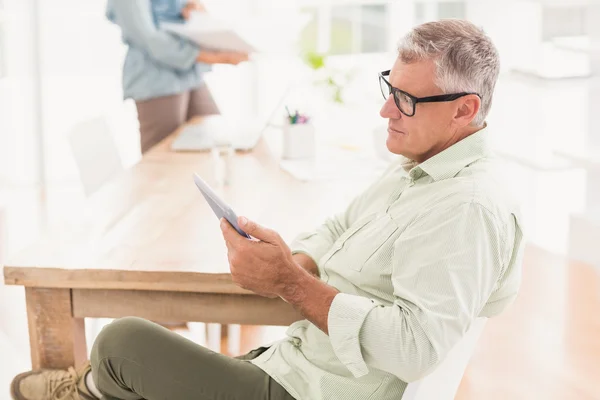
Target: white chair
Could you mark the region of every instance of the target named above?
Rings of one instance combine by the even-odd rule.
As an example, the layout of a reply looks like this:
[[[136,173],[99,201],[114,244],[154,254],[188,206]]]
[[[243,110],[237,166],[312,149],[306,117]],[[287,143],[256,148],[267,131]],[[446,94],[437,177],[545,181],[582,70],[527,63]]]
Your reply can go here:
[[[98,189],[125,169],[118,149],[111,132],[107,118],[100,116],[78,123],[69,134],[68,138],[74,158],[78,168],[81,182],[84,188],[85,194],[89,196],[98,190]],[[104,326],[113,321],[111,318],[86,318],[86,341],[91,344]],[[179,332],[203,345],[206,343],[205,323],[194,323],[194,329],[189,332]],[[212,350],[220,352],[220,332],[210,334]],[[91,349],[89,345],[88,353]]]
[[[114,141],[107,119],[101,116],[80,122],[74,126],[67,136],[86,196],[90,196],[111,179],[124,170],[118,149]],[[86,339],[88,343],[92,343],[96,336],[104,326],[112,321],[112,319],[102,318],[87,318],[86,323]]]
[[[409,383],[403,395],[402,400],[453,400],[461,381],[470,358],[482,333],[488,318],[477,318],[460,342],[449,352],[447,356],[435,369],[432,373],[417,381]]]
[[[86,195],[90,195],[116,175],[124,170],[123,164],[117,147],[115,143],[106,118],[102,117],[97,117],[92,119],[81,122],[76,125],[69,134],[68,138],[79,172],[80,178],[84,188]]]

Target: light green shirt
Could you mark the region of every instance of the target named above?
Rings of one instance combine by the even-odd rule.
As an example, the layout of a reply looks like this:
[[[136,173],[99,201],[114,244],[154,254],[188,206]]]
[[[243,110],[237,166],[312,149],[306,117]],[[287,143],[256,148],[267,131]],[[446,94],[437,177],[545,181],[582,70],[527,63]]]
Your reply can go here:
[[[329,219],[314,232],[302,234],[291,244],[293,253],[303,252],[316,260],[322,280],[340,291],[332,303],[328,317],[329,336],[306,319],[289,326],[286,338],[274,344],[253,362],[276,380],[296,399],[400,399],[408,382],[415,381],[432,371],[466,332],[476,317],[490,317],[498,314],[515,299],[520,284],[523,237],[518,206],[509,198],[506,184],[502,179],[502,163],[489,151],[489,132],[483,129],[420,164],[403,158],[396,162],[373,184],[353,201],[345,211]]]

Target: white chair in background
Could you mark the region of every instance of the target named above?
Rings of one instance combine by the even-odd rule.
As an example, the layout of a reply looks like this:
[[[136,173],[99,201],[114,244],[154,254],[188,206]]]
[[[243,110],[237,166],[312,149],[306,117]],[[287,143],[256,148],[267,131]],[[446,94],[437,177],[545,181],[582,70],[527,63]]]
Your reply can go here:
[[[74,158],[78,168],[81,182],[84,188],[85,194],[89,196],[98,190],[102,186],[124,170],[119,150],[114,140],[107,118],[100,116],[78,123],[69,133],[68,138]],[[86,338],[88,345],[92,343],[103,327],[113,320],[109,318],[89,318],[86,322]],[[202,345],[206,345],[206,327],[204,323],[194,323],[193,328],[186,332],[179,332]],[[218,352],[220,348],[220,331],[211,333],[209,329],[211,349]],[[88,353],[92,347],[88,346]]]
[[[79,172],[80,178],[84,188],[86,195],[90,195],[116,175],[124,170],[118,149],[115,143],[107,121],[105,117],[98,117],[81,122],[76,125],[69,134],[68,138]]]
[[[477,318],[472,324],[470,328],[458,344],[450,351],[446,357],[435,369],[432,373],[417,381],[409,383],[402,397],[402,400],[453,400],[472,354],[487,322],[487,318]]]
[[[111,179],[124,170],[118,149],[115,143],[106,117],[99,116],[76,124],[68,134],[68,140],[79,172],[80,180],[86,196],[90,196]],[[90,345],[103,327],[113,320],[106,318],[87,318],[86,323],[86,340]],[[88,346],[88,353],[92,347]]]

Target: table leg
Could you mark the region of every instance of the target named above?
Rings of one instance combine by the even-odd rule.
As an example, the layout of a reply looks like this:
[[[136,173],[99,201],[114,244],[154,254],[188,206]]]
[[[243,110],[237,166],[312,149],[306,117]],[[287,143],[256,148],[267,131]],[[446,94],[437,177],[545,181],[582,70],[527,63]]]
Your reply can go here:
[[[44,368],[59,368],[63,369],[72,366],[79,367],[87,358],[84,318],[73,318],[71,289],[26,288],[26,298],[32,365],[33,369]]]

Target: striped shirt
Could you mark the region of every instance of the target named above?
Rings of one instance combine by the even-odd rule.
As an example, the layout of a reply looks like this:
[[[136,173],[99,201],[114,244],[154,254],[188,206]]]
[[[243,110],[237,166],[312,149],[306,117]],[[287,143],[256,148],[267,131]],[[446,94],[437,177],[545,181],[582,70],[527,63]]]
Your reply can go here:
[[[400,399],[408,382],[417,380],[432,371],[466,332],[477,317],[491,317],[498,314],[515,299],[520,284],[522,252],[524,243],[518,207],[511,199],[502,177],[502,163],[491,153],[487,129],[482,129],[420,164],[401,158],[365,191],[354,199],[343,213],[333,216],[313,232],[301,234],[291,245],[292,253],[306,253],[317,263],[321,279],[341,292],[335,297],[328,314],[329,336],[307,320],[298,321],[289,327],[286,338],[275,343],[253,362],[276,380],[296,399]]]

